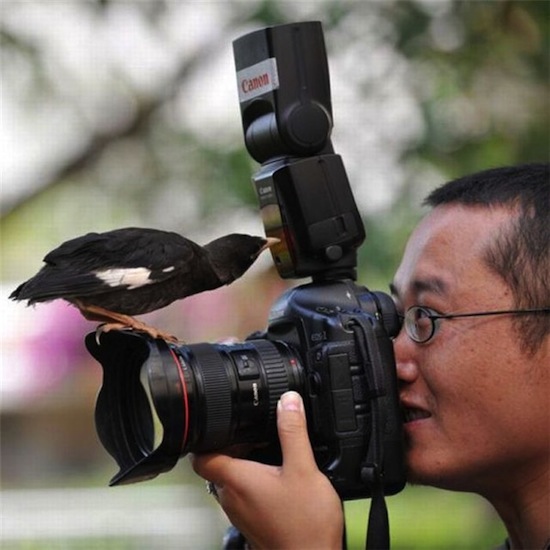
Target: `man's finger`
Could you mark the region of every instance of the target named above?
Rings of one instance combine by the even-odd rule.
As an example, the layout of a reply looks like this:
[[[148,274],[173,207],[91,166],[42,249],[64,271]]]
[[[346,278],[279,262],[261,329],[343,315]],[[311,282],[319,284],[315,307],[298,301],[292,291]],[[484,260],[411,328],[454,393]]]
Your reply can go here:
[[[317,469],[307,431],[307,425],[303,402],[301,397],[297,392],[289,391],[282,395],[277,406],[277,421],[279,437],[283,456],[283,467],[285,470],[290,469],[293,471],[307,471],[313,468]]]
[[[215,482],[222,478],[231,467],[231,462],[233,458],[224,454],[212,453],[208,454],[190,454],[189,457],[193,468],[196,473],[205,479]]]

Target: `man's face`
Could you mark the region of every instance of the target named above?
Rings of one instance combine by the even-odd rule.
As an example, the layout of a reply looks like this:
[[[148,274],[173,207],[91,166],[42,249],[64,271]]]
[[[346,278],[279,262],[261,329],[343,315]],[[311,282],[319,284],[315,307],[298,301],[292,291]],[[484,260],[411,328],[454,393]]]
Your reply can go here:
[[[536,482],[548,466],[550,443],[550,343],[548,338],[538,353],[532,357],[523,352],[514,327],[514,316],[503,315],[440,320],[433,339],[423,344],[412,341],[403,329],[394,343],[400,384],[400,396],[409,420],[405,425],[409,477],[411,481],[458,490],[472,491],[487,494],[516,483]],[[488,243],[492,242],[510,216],[507,209],[489,209],[448,205],[435,208],[419,225],[410,238],[393,284],[397,307],[402,313],[412,306],[424,306],[442,314],[514,309],[512,292],[505,282],[485,265],[482,257]]]

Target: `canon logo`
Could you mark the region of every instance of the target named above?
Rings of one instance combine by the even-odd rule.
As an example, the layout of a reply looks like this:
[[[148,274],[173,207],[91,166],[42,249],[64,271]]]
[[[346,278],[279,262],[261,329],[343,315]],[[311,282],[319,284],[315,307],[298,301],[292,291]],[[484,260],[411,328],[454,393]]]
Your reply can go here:
[[[266,185],[268,186],[260,186],[258,187],[258,191],[259,195],[263,196],[272,192],[272,186],[270,185]]]
[[[277,70],[277,66],[275,58],[268,58],[258,63],[240,70],[237,73],[237,82],[239,98],[240,102],[249,101],[268,92],[275,90],[279,87],[279,78]]]
[[[264,73],[260,75],[250,78],[244,78],[241,82],[241,86],[243,94],[247,94],[256,90],[263,87],[270,87],[270,78],[268,73]]]

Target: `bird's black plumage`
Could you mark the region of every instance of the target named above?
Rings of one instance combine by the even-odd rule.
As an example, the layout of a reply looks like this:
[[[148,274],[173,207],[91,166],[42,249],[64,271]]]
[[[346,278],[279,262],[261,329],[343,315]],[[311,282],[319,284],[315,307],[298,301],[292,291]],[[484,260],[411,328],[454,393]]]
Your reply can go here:
[[[131,316],[146,313],[166,306],[176,300],[207,290],[231,283],[245,273],[262,251],[273,243],[268,239],[240,234],[227,235],[202,246],[176,233],[144,228],[124,228],[102,233],[90,233],[65,242],[44,257],[45,264],[36,275],[16,288],[9,298],[16,300],[25,300],[30,304],[49,301],[61,298],[77,306],[86,318],[101,320],[116,319],[104,313],[115,313],[119,316]]]

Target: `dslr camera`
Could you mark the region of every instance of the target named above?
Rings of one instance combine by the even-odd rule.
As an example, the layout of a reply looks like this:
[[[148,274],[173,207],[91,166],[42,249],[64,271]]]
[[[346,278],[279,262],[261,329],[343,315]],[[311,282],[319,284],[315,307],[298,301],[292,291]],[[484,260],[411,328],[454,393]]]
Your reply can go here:
[[[328,67],[321,23],[305,22],[270,27],[242,36],[233,43],[240,104],[246,148],[261,167],[253,177],[266,234],[281,241],[270,250],[281,278],[311,279],[285,292],[272,306],[266,329],[237,344],[202,343],[181,345],[129,331],[103,333],[100,346],[91,333],[86,338],[87,349],[103,366],[103,382],[96,404],[95,419],[99,439],[120,466],[110,485],[143,481],[173,468],[179,458],[190,452],[197,453],[224,449],[236,444],[249,444],[252,459],[277,465],[282,460],[276,430],[276,404],[286,390],[297,390],[304,398],[310,439],[318,467],[329,478],[342,500],[371,497],[376,487],[383,494],[397,494],[405,484],[402,429],[392,339],[399,332],[401,323],[391,298],[383,292],[374,292],[356,283],[357,250],[366,236],[340,155],[334,153],[330,138],[333,125]]]

